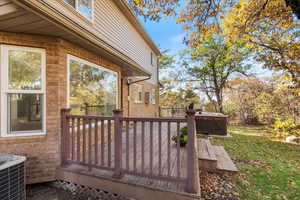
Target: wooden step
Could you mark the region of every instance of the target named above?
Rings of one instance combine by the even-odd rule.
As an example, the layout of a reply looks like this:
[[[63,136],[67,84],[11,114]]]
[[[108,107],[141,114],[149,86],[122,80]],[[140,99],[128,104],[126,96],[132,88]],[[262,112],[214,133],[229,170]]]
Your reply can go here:
[[[209,140],[207,139],[198,139],[198,153],[199,167],[203,169],[212,170],[216,170],[217,166],[217,158],[215,154],[214,149]]]
[[[238,172],[238,170],[228,154],[225,150],[224,147],[220,146],[213,146],[214,152],[216,156],[217,160],[217,167],[216,167],[218,171],[229,172]]]

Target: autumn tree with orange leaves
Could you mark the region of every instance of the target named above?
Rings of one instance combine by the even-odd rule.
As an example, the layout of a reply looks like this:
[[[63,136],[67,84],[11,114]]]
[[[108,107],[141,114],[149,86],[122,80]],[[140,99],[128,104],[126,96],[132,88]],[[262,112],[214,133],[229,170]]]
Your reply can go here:
[[[286,4],[286,0],[202,0],[134,0],[127,0],[137,14],[144,16],[145,18],[157,21],[164,17],[172,17],[176,18],[177,23],[182,24],[186,32],[185,42],[191,47],[196,48],[212,36],[212,34],[226,34],[228,43],[233,43],[237,40],[244,40],[249,48],[255,52],[257,61],[264,63],[264,67],[278,71],[282,71],[287,75],[291,77],[294,87],[300,88],[300,27],[299,21],[293,13],[291,7]]]

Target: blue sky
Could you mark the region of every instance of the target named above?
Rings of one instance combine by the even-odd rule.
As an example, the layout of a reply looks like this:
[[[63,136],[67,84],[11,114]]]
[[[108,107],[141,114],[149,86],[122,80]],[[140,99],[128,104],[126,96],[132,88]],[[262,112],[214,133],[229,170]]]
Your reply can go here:
[[[140,20],[146,29],[147,31],[154,41],[162,50],[169,49],[171,50],[170,54],[176,54],[179,50],[184,48],[183,39],[185,35],[181,25],[180,24],[176,24],[175,20],[170,18],[161,20],[160,22],[154,22],[149,20],[145,21],[142,17]]]

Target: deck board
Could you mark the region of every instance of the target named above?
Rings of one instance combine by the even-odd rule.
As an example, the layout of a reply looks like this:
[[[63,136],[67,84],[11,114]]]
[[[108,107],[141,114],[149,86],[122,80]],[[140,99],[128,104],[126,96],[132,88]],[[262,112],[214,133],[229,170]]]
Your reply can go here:
[[[224,147],[220,146],[214,146],[214,148],[217,158],[218,158],[217,167],[218,170],[232,172],[238,172],[238,170],[233,162],[225,150]]]

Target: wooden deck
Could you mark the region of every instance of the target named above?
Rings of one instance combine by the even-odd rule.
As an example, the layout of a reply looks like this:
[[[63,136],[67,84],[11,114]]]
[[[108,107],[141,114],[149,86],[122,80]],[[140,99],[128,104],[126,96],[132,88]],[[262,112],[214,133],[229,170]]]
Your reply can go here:
[[[136,170],[137,173],[142,174],[150,174],[144,177],[131,175],[124,176],[123,180],[137,184],[150,186],[156,188],[162,188],[180,192],[184,192],[184,182],[180,183],[169,181],[162,181],[153,179],[154,176],[167,176],[169,172],[169,176],[179,178],[185,178],[187,173],[187,151],[185,147],[179,147],[179,159],[177,158],[178,146],[171,139],[171,137],[177,135],[177,124],[171,122],[170,129],[170,137],[168,135],[167,124],[162,124],[161,139],[161,145],[158,143],[160,142],[158,130],[158,123],[153,123],[153,146],[152,150],[150,143],[151,142],[150,127],[150,123],[145,123],[145,131],[143,136],[142,131],[142,127],[139,122],[136,127],[136,136],[134,139],[134,132],[132,124],[129,127],[129,134],[126,134],[126,128],[123,126],[122,135],[122,168],[126,171],[132,171]],[[103,136],[105,142],[101,142],[101,137],[99,137],[98,147],[95,147],[95,142],[93,142],[91,153],[91,161],[92,165],[96,165],[99,163],[103,166],[108,168],[108,170],[100,170],[93,167],[91,174],[99,173],[99,175],[103,175],[109,177],[113,176],[113,171],[109,170],[109,167],[114,167],[115,160],[114,151],[115,143],[113,139],[109,145],[108,137]],[[88,151],[83,152],[83,148],[80,151],[80,162],[83,162],[84,158],[88,161]],[[81,165],[72,164],[69,169],[88,171],[88,166],[85,168],[80,167]],[[150,163],[151,152],[153,150],[153,155],[159,155],[159,151],[162,151],[161,158],[161,164],[159,162],[159,156],[153,156],[152,165],[152,170]],[[99,149],[98,158],[96,158],[95,149]],[[170,141],[170,148],[168,151],[168,144]],[[159,172],[159,164],[161,167],[161,172]],[[182,123],[180,127],[184,126],[186,124]],[[134,141],[136,139],[136,146],[135,148]],[[81,136],[81,143],[83,142],[83,138]],[[75,142],[74,146],[76,147],[77,143]],[[86,156],[82,156],[84,152]],[[133,163],[135,159],[137,163]],[[128,142],[128,150],[127,147],[127,140]],[[74,148],[76,152],[78,149]],[[161,146],[161,150],[158,147]],[[109,150],[111,156],[109,156]],[[133,153],[136,151],[136,155]]]
[[[169,194],[168,198],[182,199],[198,199],[200,193],[196,137],[194,118],[128,118],[116,115],[112,117],[88,116],[64,115],[62,123],[62,166],[59,170],[59,178],[74,182],[79,181],[78,175],[84,183],[89,183],[88,179],[94,179],[94,186],[105,187],[108,185],[119,185],[114,188],[123,187],[127,191],[133,190],[128,196],[141,198],[135,194],[134,190],[154,190]],[[184,126],[188,126],[189,144],[185,147],[180,147],[178,138],[177,145],[172,139],[173,136],[180,136],[180,129]],[[120,193],[112,188],[113,192]],[[147,199],[153,199],[155,195]]]

